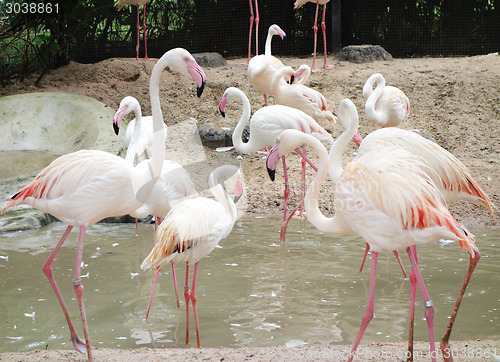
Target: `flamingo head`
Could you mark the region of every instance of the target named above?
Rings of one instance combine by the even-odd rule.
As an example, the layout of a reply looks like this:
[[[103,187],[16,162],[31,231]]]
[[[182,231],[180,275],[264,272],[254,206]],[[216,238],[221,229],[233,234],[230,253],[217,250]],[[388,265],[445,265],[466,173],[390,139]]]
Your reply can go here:
[[[227,104],[227,96],[228,95],[224,94],[219,103],[219,110],[223,118],[224,116],[225,118],[225,111]]]
[[[242,183],[240,175],[238,173],[238,177],[236,182],[235,187],[234,203],[236,203],[241,197],[243,193],[243,183]]]
[[[280,158],[279,150],[280,142],[279,138],[278,138],[273,146],[269,151],[266,160],[266,165],[269,177],[273,182],[275,178],[275,171]]]
[[[280,36],[281,39],[285,39],[283,38],[287,36],[286,35],[285,33],[278,25],[275,24],[271,25],[269,29],[269,33],[272,35],[276,35]]]
[[[140,106],[137,100],[134,97],[128,96],[123,98],[118,109],[113,118],[113,128],[116,135],[119,135],[119,130],[122,119],[129,113],[136,109],[140,112]]]
[[[197,88],[197,96],[200,97],[203,92],[206,80],[206,74],[196,61],[194,57],[185,49],[181,48],[176,48],[170,50],[163,55],[158,62],[164,62],[171,69],[175,70],[179,72],[187,71],[191,76],[196,84]]]

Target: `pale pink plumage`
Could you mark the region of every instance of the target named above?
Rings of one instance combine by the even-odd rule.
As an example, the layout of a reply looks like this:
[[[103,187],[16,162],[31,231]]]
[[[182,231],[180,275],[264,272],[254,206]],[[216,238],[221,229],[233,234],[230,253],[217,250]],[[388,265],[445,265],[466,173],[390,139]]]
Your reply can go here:
[[[282,62],[271,54],[271,43],[273,35],[279,35],[282,39],[285,37],[285,33],[279,26],[274,24],[269,27],[264,54],[255,56],[248,63],[247,73],[251,84],[260,93],[264,95],[266,106],[267,104],[267,99],[266,94],[272,94],[271,82],[276,71],[284,66]]]
[[[368,120],[375,123],[380,127],[393,127],[398,126],[407,119],[410,113],[410,102],[407,96],[399,89],[395,87],[385,85],[385,80],[381,74],[377,73],[370,76],[363,88],[363,97],[366,99],[365,108]],[[374,84],[376,84],[375,90],[372,89]]]
[[[274,96],[276,103],[299,109],[315,119],[316,120],[322,120],[331,122],[335,122],[336,118],[330,110],[325,97],[319,92],[302,84],[298,83],[288,84],[284,78],[286,76],[290,78],[294,71],[292,67],[281,67],[275,74],[271,83],[272,93]]]
[[[239,169],[235,166],[224,165],[214,170],[210,176],[209,187],[216,200],[209,199],[204,197],[197,197],[184,200],[172,208],[157,230],[153,249],[143,262],[140,268],[145,269],[158,267],[167,262],[186,262],[186,281],[185,288],[186,310],[186,344],[189,344],[189,300],[193,306],[197,338],[197,346],[200,347],[200,340],[195,289],[199,261],[213,250],[220,240],[225,238],[231,232],[237,217],[236,205],[220,184],[219,177],[224,176],[228,178],[233,175],[237,177],[235,188],[235,199],[239,198],[243,191]],[[189,264],[195,264],[191,293],[189,293]],[[151,293],[148,309],[148,313],[154,290]]]
[[[412,273],[410,278],[412,282],[411,315],[413,310],[416,282],[420,286],[425,302],[425,313],[431,344],[431,353],[435,353],[433,322],[434,309],[416,262],[416,245],[433,242],[443,238],[457,241],[470,253],[471,263],[457,300],[444,338],[441,345],[442,349],[447,346],[448,339],[464,292],[479,257],[478,250],[470,233],[452,217],[441,199],[441,193],[430,177],[423,170],[429,167],[422,158],[401,147],[375,147],[359,156],[342,170],[341,155],[351,137],[357,133],[358,118],[354,103],[344,99],[339,108],[339,118],[347,112],[350,120],[348,129],[334,143],[328,157],[324,146],[312,137],[292,131],[284,131],[270,153],[278,152],[279,156],[285,155],[301,143],[305,143],[313,147],[319,154],[318,171],[306,193],[305,204],[308,220],[321,231],[335,234],[356,233],[363,237],[372,249],[372,265],[368,306],[362,320],[362,324],[351,352],[350,361],[373,314],[377,259],[380,251],[406,247],[412,266]],[[326,218],[318,208],[318,197],[322,183],[333,166],[336,170],[334,174],[339,175],[335,190],[335,216]],[[339,156],[332,159],[332,152]],[[269,159],[276,163],[276,156]],[[409,342],[413,343],[412,331]]]
[[[167,67],[190,73],[197,85],[199,95],[205,83],[205,74],[191,55],[185,49],[177,48],[169,51],[160,58],[153,69],[150,81],[150,92],[154,123],[154,141],[152,158],[139,163],[136,167],[118,156],[98,150],[83,150],[59,157],[39,173],[33,181],[11,198],[4,210],[17,204],[28,204],[50,214],[69,225],[42,268],[55,292],[67,321],[73,345],[76,350],[83,353],[87,351],[88,360],[92,358],[83,294],[83,287],[80,278],[85,233],[87,227],[106,217],[128,214],[139,208],[149,195],[160,174],[165,152],[161,134],[163,122],[159,101],[159,81],[162,70]],[[74,287],[80,310],[85,338],[85,342],[80,339],[72,323],[58,287],[54,279],[51,265],[73,226],[79,226],[80,230],[74,274]]]

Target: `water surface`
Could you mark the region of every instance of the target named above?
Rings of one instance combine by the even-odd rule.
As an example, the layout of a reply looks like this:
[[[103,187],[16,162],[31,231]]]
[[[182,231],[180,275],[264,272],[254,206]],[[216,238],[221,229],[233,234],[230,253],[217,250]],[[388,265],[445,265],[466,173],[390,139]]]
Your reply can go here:
[[[369,261],[362,273],[358,272],[364,249],[364,242],[357,236],[339,236],[323,235],[306,222],[297,220],[291,221],[286,244],[279,243],[279,218],[243,218],[237,222],[231,234],[200,265],[197,289],[202,347],[271,346],[289,344],[352,344],[358,331],[367,300],[369,280]],[[176,266],[182,308],[176,309],[171,271],[168,265],[162,270],[149,319],[145,321],[144,316],[153,277],[152,272],[140,270],[140,264],[153,246],[154,227],[149,224],[140,224],[137,233],[133,224],[97,224],[88,230],[84,252],[82,272],[91,342],[98,347],[117,348],[157,347],[161,348],[184,347],[185,323],[185,303],[182,295],[185,276],[185,265]],[[55,223],[42,229],[0,235],[0,352],[39,349],[72,349],[67,325],[54,293],[41,270],[41,266],[63,233],[66,225]],[[500,290],[496,284],[500,269],[499,255],[500,233],[495,230],[473,230],[482,257],[467,289],[452,335],[455,340],[478,339],[500,337]],[[404,278],[392,253],[380,253],[374,317],[365,333],[361,343],[407,340],[410,282]],[[468,265],[469,257],[456,243],[439,242],[419,248],[419,260],[423,276],[436,309],[436,337],[441,337]],[[78,232],[74,229],[52,265],[54,273],[77,330],[82,331],[72,283]],[[428,340],[421,293],[417,294],[416,340]],[[408,273],[410,268],[406,253],[402,251],[401,256]],[[193,321],[191,343],[196,344]]]

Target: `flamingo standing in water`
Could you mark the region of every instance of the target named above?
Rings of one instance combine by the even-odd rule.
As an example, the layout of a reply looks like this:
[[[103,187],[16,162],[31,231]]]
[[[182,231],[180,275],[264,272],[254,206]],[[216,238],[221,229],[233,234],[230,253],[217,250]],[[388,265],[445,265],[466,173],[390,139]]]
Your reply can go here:
[[[365,108],[368,120],[372,121],[380,127],[394,127],[398,126],[407,119],[410,113],[410,102],[407,96],[398,88],[391,86],[386,86],[384,77],[381,74],[377,73],[370,76],[363,88],[362,96],[366,99]],[[376,84],[375,90],[372,89],[374,84]]]
[[[321,232],[337,234],[356,233],[364,238],[372,250],[372,261],[368,305],[362,319],[362,324],[352,348],[349,360],[352,360],[366,327],[373,316],[377,260],[380,251],[406,248],[412,267],[411,275],[420,288],[425,301],[425,313],[429,333],[431,356],[435,356],[434,327],[434,308],[426,289],[416,259],[416,245],[434,242],[440,239],[447,239],[457,241],[470,253],[471,259],[478,261],[480,256],[471,234],[455,220],[443,203],[441,193],[430,177],[422,170],[428,167],[422,158],[399,146],[374,148],[369,152],[359,155],[342,170],[341,157],[351,137],[357,133],[358,117],[354,104],[348,100],[343,100],[339,108],[339,117],[344,116],[350,118],[351,123],[347,130],[335,141],[329,157],[324,146],[311,137],[292,130],[284,131],[270,152],[267,161],[269,169],[273,170],[281,157],[292,151],[296,146],[304,143],[314,148],[319,154],[318,171],[306,192],[305,203],[308,220]],[[333,166],[339,176],[335,191],[335,216],[326,218],[318,208],[318,198],[322,183]],[[452,313],[446,334],[449,336],[461,301],[472,272],[469,268]],[[332,159],[332,152],[337,156]]]
[[[253,24],[255,20],[255,33],[256,55],[258,55],[258,28],[260,19],[258,7],[258,0],[254,0],[255,2],[255,15],[254,13],[254,9],[252,4],[252,0],[249,0],[250,12],[250,26],[249,31],[248,54],[248,59],[246,63],[242,63],[242,65],[248,65],[250,61],[251,57],[251,44],[252,34]]]
[[[97,150],[82,150],[59,157],[41,171],[33,181],[13,196],[4,209],[20,204],[30,205],[44,212],[49,213],[68,225],[62,237],[44,264],[42,268],[56,294],[68,324],[74,349],[82,353],[87,352],[88,359],[92,361],[92,356],[83,296],[83,286],[80,278],[85,234],[87,228],[103,218],[128,214],[139,208],[146,200],[161,174],[165,150],[163,141],[163,117],[161,111],[159,97],[159,83],[162,70],[166,67],[189,73],[197,85],[200,96],[205,82],[205,74],[188,51],[177,47],[165,53],[157,62],[152,72],[150,82],[150,93],[153,116],[154,139],[152,159],[141,162],[136,166],[113,154]],[[54,279],[51,264],[74,226],[80,227],[73,283],[80,311],[85,341],[80,339],[73,325],[59,289]]]
[[[200,338],[197,308],[196,283],[199,263],[201,259],[209,254],[221,240],[228,236],[232,229],[237,218],[237,211],[235,203],[241,196],[243,191],[239,170],[236,166],[225,165],[217,168],[211,173],[209,180],[209,187],[216,200],[200,197],[186,199],[174,206],[160,225],[156,233],[154,248],[141,265],[142,269],[158,267],[172,260],[176,262],[186,262],[186,278],[184,295],[186,302],[186,344],[189,344],[189,301],[192,303],[195,322],[198,349],[200,346]],[[234,201],[230,199],[227,193],[221,185],[219,179],[222,175],[227,178],[236,176]],[[189,264],[194,264],[194,269],[191,292],[189,292]]]
[[[117,9],[120,10],[126,5],[137,5],[137,34],[136,57],[137,62],[139,58],[139,54],[140,32],[139,9],[140,5],[143,5],[143,33],[145,48],[145,60],[149,60],[147,53],[147,48],[146,25],[145,21],[146,11],[146,3],[150,0],[118,0]]]
[[[299,109],[312,117],[316,120],[322,120],[330,122],[335,122],[336,119],[328,106],[326,99],[321,93],[300,83],[294,83],[290,84],[285,81],[284,76],[293,80],[292,76],[295,73],[292,67],[286,66],[288,67],[282,67],[276,71],[273,77],[271,85],[272,90],[276,103]]]
[[[232,139],[233,145],[239,152],[246,153],[252,153],[272,146],[278,135],[283,131],[287,129],[295,129],[312,135],[321,141],[330,144],[334,143],[331,135],[318,124],[314,119],[298,109],[281,105],[274,105],[261,108],[255,112],[250,119],[251,108],[247,97],[242,91],[234,87],[229,87],[224,93],[219,103],[219,110],[224,117],[227,104],[237,99],[241,100],[243,104],[243,111],[240,119],[233,132]],[[281,230],[281,240],[284,241],[287,223],[288,223],[287,214],[288,197],[290,191],[288,180],[285,157],[282,160],[285,180],[284,199],[284,213],[283,222]],[[245,144],[242,140],[242,134],[244,129],[249,122],[250,130],[250,139]],[[305,169],[306,157],[302,162],[302,183],[305,192]],[[297,147],[297,152],[302,153]]]
[[[146,202],[138,209],[134,211],[130,214],[136,218],[136,228],[137,226],[137,218],[143,218],[153,214],[156,229],[157,223],[161,221],[174,205],[186,197],[191,197],[197,194],[193,183],[188,172],[178,163],[170,160],[164,160],[160,177],[154,186]],[[124,117],[130,112],[134,112],[135,118],[129,123],[126,133],[127,151],[125,160],[132,163],[143,153],[148,157],[152,154],[153,138],[153,122],[152,117],[142,117],[140,106],[139,102],[134,97],[128,96],[121,101],[120,106],[113,119],[113,126],[116,134],[118,135],[121,122]],[[179,300],[175,268],[173,261],[171,263],[177,306],[179,307]],[[160,272],[160,268],[157,269],[152,288],[154,289]],[[164,145],[167,134],[167,126],[164,124],[163,132],[164,136],[163,141]],[[141,126],[145,120],[146,127]]]
[[[265,51],[263,55],[258,55],[254,57],[249,61],[247,71],[250,82],[256,89],[260,93],[264,95],[265,105],[267,106],[267,94],[272,94],[272,89],[270,85],[272,81],[275,72],[279,69],[284,66],[282,62],[271,54],[271,43],[273,35],[279,35],[283,39],[286,35],[284,31],[277,25],[273,23],[269,28],[265,46]]]
[[[323,8],[321,24],[323,34],[324,54],[324,69],[331,69],[335,66],[327,64],[327,56],[326,33],[326,25],[325,20],[326,8],[326,4],[331,0],[296,0],[294,4],[294,10],[298,9],[306,3],[311,2],[316,3],[316,7],[315,18],[313,27],[314,31],[314,44],[313,57],[312,72],[317,72],[321,70],[315,67],[316,52],[317,42],[317,32],[318,30],[317,21],[319,9],[319,5],[322,4]]]

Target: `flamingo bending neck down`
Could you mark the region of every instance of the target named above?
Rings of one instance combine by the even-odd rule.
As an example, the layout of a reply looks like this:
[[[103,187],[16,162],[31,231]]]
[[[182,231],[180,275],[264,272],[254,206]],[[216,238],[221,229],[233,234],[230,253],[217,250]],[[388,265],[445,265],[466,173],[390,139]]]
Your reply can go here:
[[[294,10],[298,9],[306,3],[311,2],[316,3],[316,7],[315,18],[313,27],[314,31],[314,44],[313,57],[312,72],[318,72],[321,70],[315,67],[316,52],[317,44],[317,34],[318,30],[317,21],[319,9],[319,5],[322,4],[323,8],[321,24],[323,36],[324,54],[324,66],[323,64],[324,69],[331,69],[335,66],[327,64],[327,54],[326,31],[326,24],[325,20],[326,8],[326,4],[331,0],[296,0],[294,4]]]
[[[137,26],[136,24],[137,32],[136,58],[136,61],[138,61],[139,57],[140,29],[139,8],[140,5],[143,5],[143,33],[145,48],[145,55],[144,60],[150,60],[147,54],[147,47],[146,24],[145,20],[146,14],[146,3],[150,0],[118,0],[117,9],[120,10],[122,9],[124,5],[137,5]]]
[[[68,225],[62,237],[44,264],[42,268],[56,294],[68,324],[74,349],[82,353],[87,352],[88,359],[92,361],[92,356],[83,296],[83,286],[80,278],[85,234],[87,227],[106,217],[129,214],[141,206],[148,197],[161,173],[165,150],[163,139],[163,120],[159,100],[159,81],[162,70],[167,67],[190,73],[196,83],[200,95],[205,81],[205,74],[190,54],[185,49],[177,48],[169,51],[160,58],[153,69],[150,81],[150,94],[153,113],[154,142],[152,159],[143,161],[136,166],[113,154],[96,150],[83,150],[64,155],[58,158],[40,172],[34,180],[11,198],[4,209],[20,204],[28,204],[44,212],[49,213]],[[76,332],[58,287],[54,279],[51,266],[53,261],[74,225],[80,228],[73,282],[81,316],[85,340],[81,340]]]
[[[431,356],[435,355],[434,331],[433,322],[434,310],[416,261],[416,245],[434,242],[442,238],[456,241],[470,253],[471,259],[479,261],[479,253],[471,234],[455,220],[441,200],[441,194],[431,178],[420,170],[427,167],[420,157],[414,155],[403,148],[393,147],[382,147],[358,156],[342,170],[341,155],[351,137],[356,133],[358,118],[354,104],[348,100],[343,100],[339,108],[339,119],[344,112],[349,112],[352,121],[351,126],[334,142],[333,149],[339,156],[334,161],[335,174],[340,175],[335,190],[335,213],[333,217],[327,217],[322,214],[318,205],[318,198],[322,183],[325,179],[331,167],[332,159],[328,155],[324,146],[311,137],[292,130],[284,131],[269,153],[268,166],[275,166],[278,158],[292,151],[297,145],[305,143],[315,149],[319,156],[318,171],[306,192],[305,203],[308,220],[321,232],[337,234],[356,233],[364,238],[372,250],[372,261],[368,305],[350,355],[351,361],[366,328],[373,315],[377,260],[380,251],[406,248],[412,267],[412,277],[419,286],[425,301],[425,315],[428,326],[431,349]],[[472,271],[469,270],[458,297],[445,336],[449,337],[453,323]]]
[[[189,306],[190,300],[193,307],[197,339],[197,345],[200,349],[200,338],[197,308],[196,283],[199,263],[201,259],[209,254],[221,240],[228,236],[232,229],[237,218],[237,211],[235,203],[242,194],[243,190],[239,169],[235,166],[225,165],[215,169],[210,176],[209,187],[216,200],[200,197],[187,199],[174,206],[160,225],[156,233],[154,248],[141,265],[142,269],[159,267],[163,264],[170,261],[181,262],[186,262],[186,279],[184,296],[186,301],[186,344],[189,344]],[[222,175],[227,178],[237,177],[235,184],[235,199],[232,201],[221,185],[219,179]],[[191,292],[189,292],[189,264],[194,264],[194,271]],[[150,298],[150,302],[153,295],[153,288]]]
[[[410,102],[407,96],[398,88],[391,86],[386,86],[384,77],[381,74],[377,73],[370,76],[363,88],[362,96],[366,99],[365,108],[367,119],[375,123],[380,127],[394,127],[398,126],[407,119],[410,113]],[[374,84],[376,84],[375,90],[372,89]]]
[[[305,84],[309,78],[311,73],[311,69],[308,65],[304,64],[303,64],[299,66],[299,67],[293,74],[293,84]]]
[[[310,134],[321,141],[330,144],[334,143],[331,135],[318,124],[314,119],[298,109],[281,105],[274,105],[261,108],[255,112],[250,119],[251,109],[248,99],[244,93],[237,88],[229,87],[224,93],[219,104],[219,110],[224,117],[227,104],[232,102],[233,100],[240,99],[243,105],[243,111],[239,121],[233,132],[232,139],[233,145],[239,152],[246,153],[252,153],[272,146],[278,136],[283,130],[290,129],[295,129],[305,133]],[[281,230],[281,238],[284,242],[286,229],[288,221],[287,217],[288,197],[290,190],[289,188],[285,156],[282,159],[285,181],[284,198],[284,211],[283,222]],[[250,138],[245,144],[242,140],[243,130],[248,123],[250,128]],[[303,159],[302,166],[302,188],[305,194],[305,163],[309,160]],[[297,147],[297,152],[301,152]]]
[[[265,105],[267,105],[267,94],[272,94],[272,89],[270,85],[275,72],[279,69],[284,66],[282,62],[271,54],[271,43],[273,35],[279,35],[283,39],[286,35],[284,31],[277,25],[273,23],[269,28],[265,46],[265,51],[263,55],[256,55],[248,62],[247,72],[250,82],[256,89],[260,93],[264,95]]]

